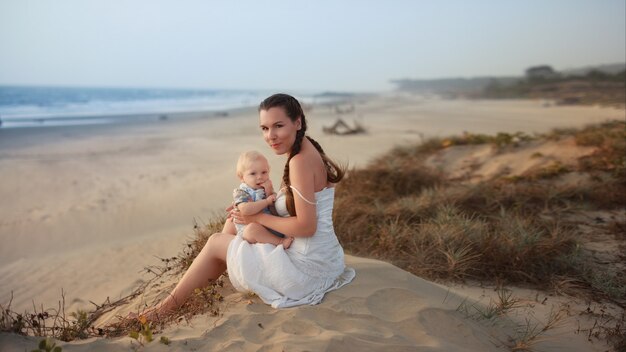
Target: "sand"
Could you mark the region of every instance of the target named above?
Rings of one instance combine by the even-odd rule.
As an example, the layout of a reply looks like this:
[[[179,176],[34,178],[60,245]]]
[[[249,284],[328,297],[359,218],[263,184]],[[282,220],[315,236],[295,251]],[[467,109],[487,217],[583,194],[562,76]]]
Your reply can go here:
[[[425,160],[425,165],[430,168],[441,171],[452,180],[462,180],[466,182],[477,182],[484,181],[501,176],[513,177],[526,175],[538,170],[556,166],[573,169],[577,167],[578,159],[592,154],[597,149],[593,147],[576,145],[575,138],[569,136],[558,140],[535,140],[500,148],[491,144],[452,146],[436,152]]]
[[[144,279],[139,272],[146,266],[158,263],[157,257],[175,256],[191,235],[194,222],[201,224],[217,214],[229,203],[232,189],[238,184],[234,171],[238,153],[255,148],[269,156],[274,184],[279,184],[284,158],[273,156],[261,139],[255,109],[239,109],[222,118],[210,113],[135,124],[19,130],[0,129],[0,215],[0,301],[6,304],[13,294],[12,309],[19,311],[31,308],[33,303],[55,308],[63,290],[65,294],[67,311],[92,308],[90,301],[98,303],[125,295]],[[441,294],[448,289],[420,279],[387,264],[359,258],[349,258],[348,262],[356,268],[358,277],[354,283],[334,293],[321,306],[275,311],[257,302],[252,305],[234,303],[229,306],[217,327],[206,317],[198,317],[198,323],[176,327],[165,333],[182,350],[196,348],[215,350],[228,343],[233,350],[255,350],[262,346],[294,346],[295,350],[342,350],[342,344],[361,350],[378,350],[386,344],[398,345],[398,350],[412,350],[465,351],[498,350],[492,335],[501,337],[512,331],[508,328],[494,332],[484,325],[458,314],[454,300],[444,303]],[[353,102],[355,109],[350,114],[337,115],[331,107],[315,106],[308,113],[310,135],[320,142],[328,154],[351,167],[361,166],[396,145],[415,143],[432,136],[447,136],[465,131],[477,133],[515,132],[542,133],[556,127],[578,127],[611,119],[624,119],[624,110],[594,107],[544,107],[541,101],[478,101],[429,99],[417,96],[388,94],[379,97],[359,98]],[[368,128],[368,134],[349,136],[323,135],[321,127],[330,125],[339,117],[349,122],[356,120]],[[129,339],[64,343],[64,351],[97,349],[112,350],[129,347]],[[0,350],[21,350],[34,348],[33,340],[2,334],[0,338]],[[456,290],[453,297],[468,297],[462,288]],[[573,350],[587,350],[587,346],[574,344]],[[171,348],[155,344],[149,348],[157,350]],[[258,316],[265,328],[259,328],[254,320]]]
[[[551,309],[560,306],[561,302],[540,303],[548,296],[536,296],[534,291],[516,289],[523,293],[518,314],[493,320],[473,319],[474,308],[485,309],[496,294],[492,289],[473,287],[451,288],[421,279],[387,263],[369,259],[348,256],[346,262],[357,270],[358,275],[350,285],[328,294],[320,305],[278,310],[273,309],[256,298],[234,291],[228,283],[219,291],[226,296],[222,306],[223,314],[217,317],[201,315],[171,326],[157,336],[157,340],[144,344],[143,349],[147,351],[260,351],[508,351],[513,339],[520,339],[523,334],[518,331],[520,326],[543,327]],[[588,344],[585,334],[575,334],[572,327],[579,317],[567,317],[532,347],[553,351],[604,351],[607,346]],[[128,337],[112,339],[92,338],[71,343],[57,342],[65,351],[108,351],[129,350],[138,346],[138,342]],[[0,334],[0,348],[6,352],[27,350],[38,344],[39,338]],[[171,341],[169,346],[159,343],[160,336],[166,336]],[[536,315],[527,321],[529,309]],[[112,312],[102,320],[114,319]],[[471,306],[468,312],[462,307]],[[124,309],[114,313],[126,313]]]

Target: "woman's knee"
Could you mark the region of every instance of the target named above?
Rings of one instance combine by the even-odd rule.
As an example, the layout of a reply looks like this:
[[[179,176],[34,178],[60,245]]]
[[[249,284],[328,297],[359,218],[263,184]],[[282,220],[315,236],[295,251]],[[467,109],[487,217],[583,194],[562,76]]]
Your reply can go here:
[[[206,246],[210,247],[209,248],[218,246],[221,241],[222,243],[224,236],[231,236],[223,233],[212,233],[214,234],[210,235],[207,241]]]
[[[226,253],[231,240],[235,237],[231,234],[219,233],[215,233],[210,236],[205,245],[209,253],[212,257],[216,257],[225,261],[226,257]]]

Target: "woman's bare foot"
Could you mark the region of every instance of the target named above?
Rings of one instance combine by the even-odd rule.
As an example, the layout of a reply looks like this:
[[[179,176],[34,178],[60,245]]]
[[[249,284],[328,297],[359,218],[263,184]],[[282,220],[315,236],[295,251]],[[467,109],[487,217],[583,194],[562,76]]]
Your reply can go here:
[[[159,313],[157,308],[156,307],[152,307],[147,309],[140,313],[132,312],[129,313],[126,318],[132,320],[138,320],[140,323],[145,324],[146,322],[155,321],[159,320]]]
[[[283,239],[282,238],[281,244],[283,245],[284,249],[288,249],[291,245],[294,239],[293,237],[287,237]]]

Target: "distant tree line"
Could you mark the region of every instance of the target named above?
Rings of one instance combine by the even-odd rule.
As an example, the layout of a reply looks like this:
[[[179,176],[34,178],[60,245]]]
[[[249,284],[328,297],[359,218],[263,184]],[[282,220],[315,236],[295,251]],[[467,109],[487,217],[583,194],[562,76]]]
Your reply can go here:
[[[485,88],[483,96],[489,98],[522,98],[534,96],[539,92],[551,92],[560,90],[568,84],[570,86],[574,83],[578,82],[580,87],[587,89],[595,89],[593,88],[605,89],[608,87],[622,87],[626,81],[626,69],[616,73],[609,73],[594,69],[585,73],[577,74],[564,74],[557,71],[548,65],[529,67],[525,72],[525,77],[512,83],[505,84],[501,81],[493,78]]]

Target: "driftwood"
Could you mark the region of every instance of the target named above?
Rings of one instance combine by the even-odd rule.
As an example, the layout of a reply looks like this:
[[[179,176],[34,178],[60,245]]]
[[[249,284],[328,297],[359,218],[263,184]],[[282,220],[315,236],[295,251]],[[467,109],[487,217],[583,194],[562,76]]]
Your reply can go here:
[[[339,118],[332,126],[328,127],[325,126],[322,128],[324,133],[329,134],[342,135],[346,135],[366,133],[366,129],[356,121],[354,121],[354,127],[349,126],[346,122]]]

